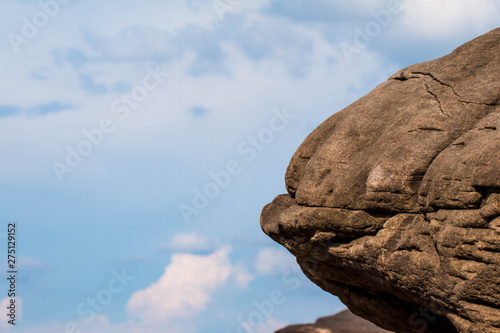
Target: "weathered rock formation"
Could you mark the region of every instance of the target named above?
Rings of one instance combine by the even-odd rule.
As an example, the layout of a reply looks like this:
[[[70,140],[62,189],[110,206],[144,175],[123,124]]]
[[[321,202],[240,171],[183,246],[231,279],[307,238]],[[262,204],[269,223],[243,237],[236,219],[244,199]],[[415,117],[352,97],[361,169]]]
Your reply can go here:
[[[395,74],[364,97],[329,118],[309,135],[293,156],[285,176],[288,194],[277,197],[262,210],[261,225],[265,232],[295,255],[304,273],[323,289],[338,296],[353,313],[367,319],[388,330],[400,332],[500,332],[500,29],[496,29],[469,42],[442,58],[408,67]]]
[[[345,310],[337,314],[326,317],[319,318],[314,324],[296,325],[292,325],[274,332],[276,333],[387,333],[387,331],[378,327],[370,322],[352,314],[349,310]]]

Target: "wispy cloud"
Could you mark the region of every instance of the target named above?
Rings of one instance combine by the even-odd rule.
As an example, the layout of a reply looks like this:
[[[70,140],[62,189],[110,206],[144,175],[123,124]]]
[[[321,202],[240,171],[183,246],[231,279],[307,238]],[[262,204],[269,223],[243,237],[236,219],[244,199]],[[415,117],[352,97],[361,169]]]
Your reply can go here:
[[[270,3],[263,11],[264,13],[286,18],[296,22],[308,22],[317,23],[323,21],[332,22],[342,18],[345,13],[334,2],[327,0],[310,1],[304,0],[291,1],[281,0],[268,2]]]
[[[179,252],[190,253],[203,253],[212,252],[215,247],[215,242],[208,238],[200,235],[196,233],[181,233],[174,236],[172,240],[162,248],[167,249]]]
[[[34,108],[36,114],[44,114],[58,112],[72,109],[76,106],[66,103],[64,103],[60,101],[52,101],[48,103],[40,105]]]
[[[46,114],[69,110],[73,109],[75,105],[73,105],[59,101],[51,101],[44,104],[37,105],[32,107],[26,107],[10,105],[0,105],[0,118],[4,117],[8,117],[20,115],[31,116],[45,115]]]
[[[31,257],[27,256],[23,257],[23,256],[18,258],[19,264],[19,270],[22,271],[21,278],[24,279],[29,277],[30,279],[40,274],[47,272],[48,268],[47,264],[41,260]]]
[[[58,49],[54,49],[52,52],[52,57],[53,55],[55,65],[62,66],[66,63],[68,63],[76,70],[82,69],[89,61],[87,55],[81,50],[75,47],[71,47],[66,50]]]
[[[256,273],[263,275],[272,275],[279,274],[289,269],[298,269],[298,265],[296,262],[295,257],[286,251],[282,249],[270,248],[271,247],[266,247],[259,250],[255,260],[255,269]]]
[[[493,24],[497,24],[500,20],[500,3],[495,0],[479,0],[472,2],[465,0],[442,0],[436,1],[432,0],[410,1],[407,0],[403,2],[404,12],[402,19],[402,26],[407,34],[431,40],[441,40],[463,35],[465,33],[475,35]]]

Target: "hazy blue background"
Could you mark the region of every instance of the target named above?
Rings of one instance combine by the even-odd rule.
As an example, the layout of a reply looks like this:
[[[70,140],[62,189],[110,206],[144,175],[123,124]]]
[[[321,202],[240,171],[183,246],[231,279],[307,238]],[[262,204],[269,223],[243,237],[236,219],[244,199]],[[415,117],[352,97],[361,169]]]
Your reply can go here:
[[[285,192],[283,177],[290,158],[303,139],[328,116],[358,99],[399,69],[444,55],[463,43],[496,27],[500,19],[500,3],[496,0],[406,0],[388,16],[391,1],[373,0],[343,1],[268,0],[176,1],[154,0],[74,0],[54,7],[54,1],[3,0],[0,5],[0,158],[0,251],[6,251],[5,235],[8,221],[18,221],[19,293],[23,313],[14,330],[2,320],[0,330],[39,333],[66,332],[201,332],[268,332],[291,323],[306,322],[344,309],[338,299],[309,282],[298,270],[293,257],[263,234],[259,225],[260,209],[276,195]],[[237,161],[239,173],[186,222],[178,207],[193,207],[194,194],[212,181],[209,173],[224,170],[230,161]],[[98,128],[102,119],[109,119],[115,131],[104,135],[77,167],[58,176],[53,167],[64,165],[69,149],[76,149],[86,138],[82,132]],[[169,72],[125,118],[122,95],[140,94],[144,80],[149,87],[155,83],[147,71]],[[271,136],[268,129],[276,111],[295,116]],[[251,151],[251,137],[259,134],[266,142]],[[124,271],[130,277],[121,284],[114,276]],[[7,283],[0,283],[0,300],[7,295]],[[0,313],[3,319],[7,298],[3,299]],[[96,298],[95,310],[86,303]],[[7,262],[1,261],[2,277]],[[363,40],[360,30],[370,34]]]

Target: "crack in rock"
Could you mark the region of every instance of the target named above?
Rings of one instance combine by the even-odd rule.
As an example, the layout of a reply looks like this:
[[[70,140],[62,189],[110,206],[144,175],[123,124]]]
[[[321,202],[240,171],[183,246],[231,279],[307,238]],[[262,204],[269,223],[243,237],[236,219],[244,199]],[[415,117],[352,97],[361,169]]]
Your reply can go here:
[[[443,109],[443,106],[437,95],[429,89],[431,88],[426,84],[428,83],[424,83],[425,86],[428,93],[431,94],[438,103],[439,104],[439,108],[442,114],[449,118],[451,118],[451,116],[446,113]]]

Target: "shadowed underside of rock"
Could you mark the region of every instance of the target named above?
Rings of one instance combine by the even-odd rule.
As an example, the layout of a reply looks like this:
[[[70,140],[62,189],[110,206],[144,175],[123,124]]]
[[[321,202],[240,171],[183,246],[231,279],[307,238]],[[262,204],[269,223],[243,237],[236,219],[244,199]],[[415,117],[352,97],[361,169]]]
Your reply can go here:
[[[285,176],[288,194],[279,196],[262,210],[261,224],[264,231],[296,256],[305,274],[322,288],[338,296],[354,313],[390,330],[414,332],[500,332],[500,29],[496,29],[460,47],[445,57],[408,67],[395,74],[364,97],[329,118],[309,135],[293,156]]]
[[[326,317],[319,318],[314,324],[294,325],[276,331],[275,333],[387,333],[387,331],[378,327],[370,322],[352,314],[349,310],[345,310],[337,314]]]

